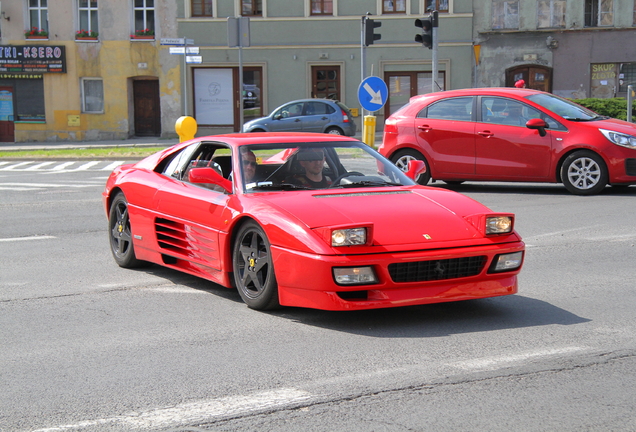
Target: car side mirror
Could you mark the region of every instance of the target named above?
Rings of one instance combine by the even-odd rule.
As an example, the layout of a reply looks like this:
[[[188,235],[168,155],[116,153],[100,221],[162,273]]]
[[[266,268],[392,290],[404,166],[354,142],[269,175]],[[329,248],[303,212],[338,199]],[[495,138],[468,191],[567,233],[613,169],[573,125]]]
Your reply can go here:
[[[275,120],[280,120],[282,118],[282,114],[278,113],[280,114],[276,114],[273,118]]]
[[[229,193],[232,193],[232,183],[230,180],[226,179],[215,170],[212,168],[206,167],[201,168],[193,168],[189,171],[188,176],[189,182],[196,184],[212,184],[220,187]]]
[[[405,173],[410,179],[415,180],[421,174],[426,172],[426,165],[424,161],[416,159],[413,159],[408,161],[407,171]]]
[[[539,118],[535,118],[528,120],[526,124],[526,127],[530,129],[534,129],[538,130],[540,136],[542,137],[546,136],[547,133],[545,129],[550,127],[549,126],[544,120],[543,120]]]

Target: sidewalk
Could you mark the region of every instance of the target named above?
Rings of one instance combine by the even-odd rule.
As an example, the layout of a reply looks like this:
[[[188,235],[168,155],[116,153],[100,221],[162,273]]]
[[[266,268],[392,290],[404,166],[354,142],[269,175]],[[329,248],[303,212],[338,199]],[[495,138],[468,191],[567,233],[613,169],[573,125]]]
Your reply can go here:
[[[131,147],[168,147],[179,142],[179,138],[141,137],[132,137],[125,140],[84,141],[36,142],[12,143],[0,143],[0,151],[20,151],[43,150],[78,149],[90,147],[104,148]],[[374,146],[377,148],[382,143],[382,133],[376,133]],[[359,131],[353,138],[361,140],[362,136]]]

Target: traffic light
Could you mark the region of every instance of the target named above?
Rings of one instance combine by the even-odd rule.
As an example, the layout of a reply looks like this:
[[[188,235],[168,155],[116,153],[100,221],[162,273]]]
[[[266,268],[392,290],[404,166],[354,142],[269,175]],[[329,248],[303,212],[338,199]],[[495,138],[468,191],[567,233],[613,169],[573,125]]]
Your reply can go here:
[[[375,34],[374,31],[375,28],[381,27],[382,23],[378,21],[377,22],[371,19],[365,17],[364,22],[364,45],[367,46],[371,45],[377,40],[381,40],[381,34]]]
[[[425,18],[421,19],[415,19],[415,26],[421,29],[421,34],[416,34],[415,41],[422,44],[426,48],[432,49],[433,45],[433,18]]]

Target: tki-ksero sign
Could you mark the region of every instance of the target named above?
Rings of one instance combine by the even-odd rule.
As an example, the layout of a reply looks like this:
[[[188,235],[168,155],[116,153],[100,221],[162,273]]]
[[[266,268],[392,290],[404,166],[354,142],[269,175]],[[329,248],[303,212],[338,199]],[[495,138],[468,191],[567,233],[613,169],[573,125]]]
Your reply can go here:
[[[15,73],[66,73],[65,46],[34,46],[30,45],[18,46],[5,45],[0,47],[0,72]]]

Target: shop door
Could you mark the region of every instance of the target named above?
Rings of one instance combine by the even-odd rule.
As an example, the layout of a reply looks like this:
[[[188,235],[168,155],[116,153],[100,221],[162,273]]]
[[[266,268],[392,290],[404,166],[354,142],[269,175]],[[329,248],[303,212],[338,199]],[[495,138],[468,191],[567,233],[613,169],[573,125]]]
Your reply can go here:
[[[134,118],[135,136],[161,136],[161,120],[159,90],[159,84],[158,80],[133,80]]]
[[[0,87],[0,142],[15,142],[14,133],[14,115],[13,92],[13,88],[9,86]]]

